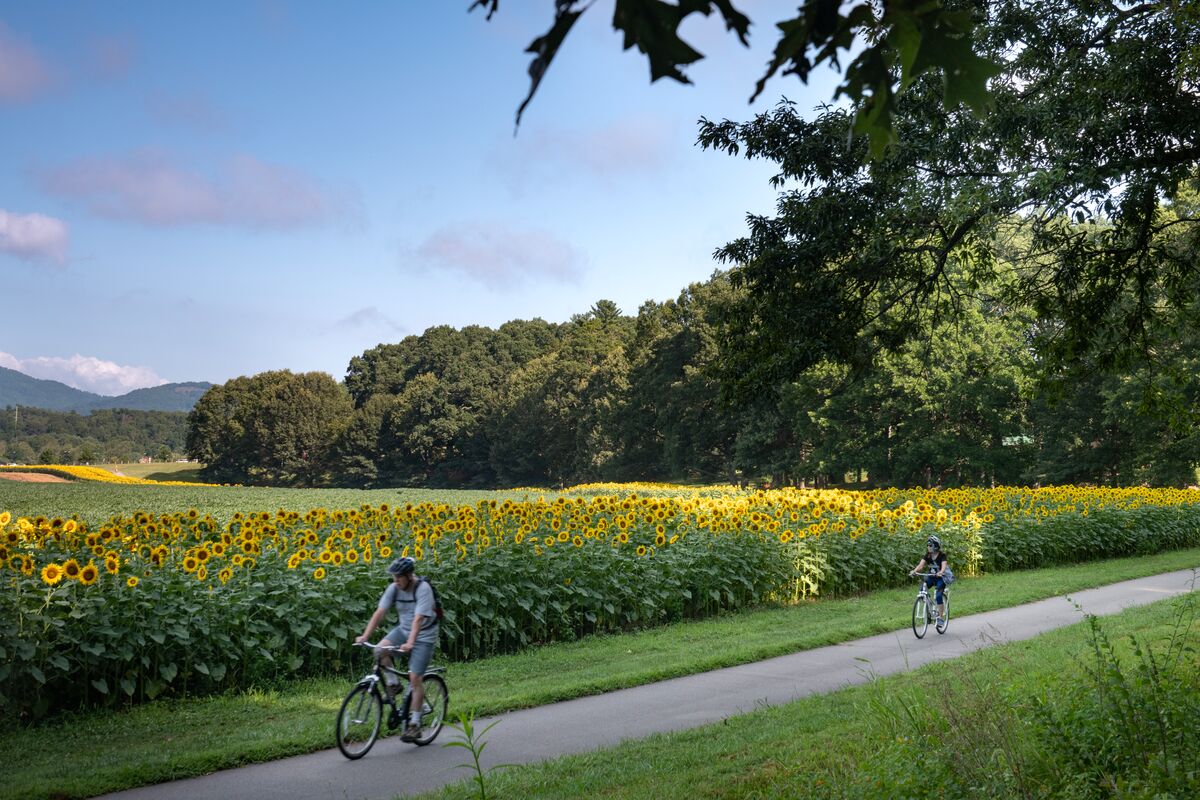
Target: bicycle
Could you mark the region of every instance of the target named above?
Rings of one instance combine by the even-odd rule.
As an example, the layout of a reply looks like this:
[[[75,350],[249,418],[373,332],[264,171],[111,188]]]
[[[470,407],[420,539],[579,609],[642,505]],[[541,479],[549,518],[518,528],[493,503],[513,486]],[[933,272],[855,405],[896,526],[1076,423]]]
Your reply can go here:
[[[935,570],[927,573],[915,573],[921,582],[919,590],[913,606],[912,619],[912,625],[914,633],[918,639],[923,638],[927,631],[930,623],[935,619],[935,605],[929,602],[928,587],[925,582],[925,578],[937,576]],[[950,612],[950,606],[949,585],[943,587],[944,617],[936,622],[935,629],[940,634],[944,634],[948,628]]]
[[[405,655],[395,646],[384,647],[363,642],[355,644],[375,651],[374,665],[371,671],[356,683],[342,703],[336,723],[336,738],[339,749],[346,758],[355,760],[365,756],[378,738],[383,721],[383,706],[389,706],[388,729],[392,730],[405,724],[410,717],[412,686],[407,684],[407,672],[383,665],[379,658],[380,650],[396,655]],[[445,667],[432,667],[423,674],[425,694],[419,735],[411,742],[419,746],[428,745],[436,738],[447,718],[449,694],[444,678]],[[386,684],[388,673],[399,678],[399,683],[390,687]],[[402,685],[404,689],[397,705],[397,693]]]

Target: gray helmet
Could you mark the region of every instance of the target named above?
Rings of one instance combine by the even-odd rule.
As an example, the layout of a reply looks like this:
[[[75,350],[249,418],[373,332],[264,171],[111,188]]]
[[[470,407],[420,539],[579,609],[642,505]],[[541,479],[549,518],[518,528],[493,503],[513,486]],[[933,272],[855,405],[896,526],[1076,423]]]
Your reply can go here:
[[[939,538],[934,535],[930,535],[927,540],[927,546],[931,551],[940,552],[941,548],[941,543]]]
[[[412,574],[415,569],[416,563],[415,559],[408,557],[401,557],[394,560],[388,567],[388,572],[392,575],[396,576]]]

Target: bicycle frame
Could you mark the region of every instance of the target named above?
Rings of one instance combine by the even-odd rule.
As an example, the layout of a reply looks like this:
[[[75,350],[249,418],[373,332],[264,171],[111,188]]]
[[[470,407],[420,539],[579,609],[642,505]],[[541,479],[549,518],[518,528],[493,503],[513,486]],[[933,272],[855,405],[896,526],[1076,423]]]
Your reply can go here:
[[[382,650],[393,657],[397,655],[407,657],[408,653],[401,651],[397,646],[383,647],[365,642],[358,644],[376,652],[376,657],[371,671],[358,681],[357,686],[367,686],[379,695],[382,702],[398,707],[404,704],[388,698],[386,678],[386,674],[390,673],[398,678],[397,688],[403,687],[403,692],[397,691],[396,697],[405,702],[411,694],[412,689],[408,671],[398,669],[394,666],[385,666],[378,656],[378,651]],[[430,675],[443,676],[446,671],[446,667],[431,667],[423,673],[423,677]]]

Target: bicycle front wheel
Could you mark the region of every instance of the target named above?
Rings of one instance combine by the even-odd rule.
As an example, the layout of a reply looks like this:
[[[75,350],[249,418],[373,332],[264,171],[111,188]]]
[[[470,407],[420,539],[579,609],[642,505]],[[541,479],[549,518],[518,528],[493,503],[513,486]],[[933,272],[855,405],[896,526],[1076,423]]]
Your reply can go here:
[[[914,603],[912,615],[912,625],[914,633],[918,639],[923,638],[927,631],[929,621],[927,611],[927,598],[923,596],[918,596]]]
[[[425,695],[419,736],[412,742],[420,746],[428,745],[436,738],[446,721],[448,708],[448,689],[443,679],[439,675],[426,674],[423,679]],[[405,721],[409,720],[411,694],[405,696],[402,713]]]
[[[378,693],[366,684],[360,684],[350,691],[343,703],[337,719],[336,736],[338,746],[343,755],[352,760],[360,758],[370,750],[379,735],[382,716],[382,701]]]

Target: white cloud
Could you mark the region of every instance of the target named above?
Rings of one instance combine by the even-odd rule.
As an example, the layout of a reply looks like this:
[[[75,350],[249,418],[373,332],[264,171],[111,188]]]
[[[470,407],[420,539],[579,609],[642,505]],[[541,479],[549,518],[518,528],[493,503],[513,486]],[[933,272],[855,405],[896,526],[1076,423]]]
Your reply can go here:
[[[4,23],[0,21],[0,104],[28,101],[51,85],[51,72],[34,47],[16,37]]]
[[[147,367],[125,366],[93,357],[76,354],[69,358],[43,356],[24,359],[0,351],[0,365],[36,378],[58,381],[78,389],[109,396],[124,394],[135,389],[159,386],[168,383]]]
[[[544,231],[515,229],[492,223],[469,223],[436,231],[417,248],[416,255],[434,267],[457,271],[494,289],[500,289],[542,279],[576,283],[582,275],[584,259],[571,245]]]
[[[375,306],[368,306],[357,310],[333,323],[333,329],[358,329],[365,328],[369,330],[383,328],[395,333],[402,334],[406,332],[405,328]]]
[[[222,132],[230,127],[227,114],[202,92],[195,92],[175,94],[158,91],[149,95],[146,100],[146,107],[150,115],[159,122],[171,126],[206,133]]]
[[[6,252],[26,260],[37,261],[51,261],[61,264],[65,262],[69,240],[68,225],[63,221],[37,213],[19,214],[0,209],[0,252]]]
[[[213,177],[173,163],[164,153],[140,152],[121,157],[83,159],[43,172],[42,181],[46,190],[58,196],[84,203],[97,215],[162,227],[198,224],[213,224],[256,228],[289,229],[320,225],[359,215],[347,192],[336,192],[299,171],[246,156],[228,158]]]
[[[690,139],[682,142],[679,126],[656,116],[642,115],[622,118],[600,129],[553,129],[539,128],[520,134],[515,142],[493,151],[489,159],[493,167],[514,192],[521,193],[530,181],[559,182],[565,171],[604,180],[642,176],[657,176],[670,166],[681,146],[690,145]]]

